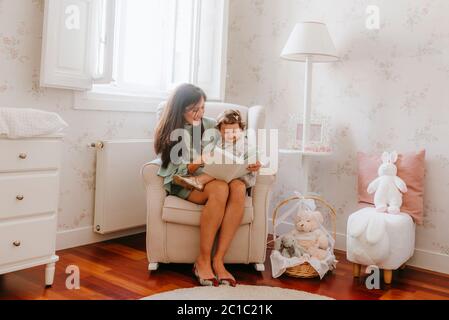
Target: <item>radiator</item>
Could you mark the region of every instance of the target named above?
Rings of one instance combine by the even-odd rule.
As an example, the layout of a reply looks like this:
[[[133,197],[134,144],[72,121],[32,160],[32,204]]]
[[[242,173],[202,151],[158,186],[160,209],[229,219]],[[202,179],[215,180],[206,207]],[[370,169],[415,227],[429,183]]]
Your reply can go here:
[[[154,159],[155,157],[152,140],[140,140],[119,140],[103,141],[91,144],[96,148],[96,183],[95,198],[94,231],[101,234],[104,234],[145,225],[146,223],[146,202],[145,191],[140,173],[141,167],[146,163]]]

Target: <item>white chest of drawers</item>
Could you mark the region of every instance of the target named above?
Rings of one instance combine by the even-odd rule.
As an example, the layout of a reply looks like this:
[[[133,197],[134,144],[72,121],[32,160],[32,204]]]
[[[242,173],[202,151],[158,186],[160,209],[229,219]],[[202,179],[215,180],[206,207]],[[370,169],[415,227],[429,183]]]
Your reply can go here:
[[[45,280],[47,287],[53,284],[55,269],[55,264],[58,260],[55,251],[59,189],[59,173],[61,160],[62,136],[52,136],[35,138],[14,140],[0,138],[0,275],[6,273],[45,264]]]

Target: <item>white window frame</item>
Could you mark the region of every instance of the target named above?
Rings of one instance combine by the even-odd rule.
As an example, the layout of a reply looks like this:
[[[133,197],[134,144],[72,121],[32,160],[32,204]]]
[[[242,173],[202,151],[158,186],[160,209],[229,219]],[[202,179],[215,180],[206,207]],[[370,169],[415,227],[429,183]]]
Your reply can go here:
[[[154,113],[160,103],[167,100],[169,92],[156,95],[146,96],[136,94],[122,93],[115,91],[108,92],[112,85],[108,85],[109,88],[105,88],[105,90],[73,91],[73,108],[77,110],[115,111],[126,112],[147,112]],[[229,10],[229,0],[224,0],[223,9],[223,19],[221,37],[221,55],[220,59],[221,63],[220,70],[219,91],[218,96],[212,96],[208,97],[208,101],[217,101],[222,102],[225,98],[225,93],[227,73],[227,49]],[[197,78],[197,72],[193,72],[193,79]],[[198,39],[198,33],[193,38]],[[116,47],[113,53],[117,53]],[[112,76],[112,71],[110,70],[110,76]],[[204,0],[207,1],[214,1],[212,0]],[[105,71],[108,71],[107,66]],[[195,61],[195,64],[199,63]],[[106,79],[108,78],[106,74]]]

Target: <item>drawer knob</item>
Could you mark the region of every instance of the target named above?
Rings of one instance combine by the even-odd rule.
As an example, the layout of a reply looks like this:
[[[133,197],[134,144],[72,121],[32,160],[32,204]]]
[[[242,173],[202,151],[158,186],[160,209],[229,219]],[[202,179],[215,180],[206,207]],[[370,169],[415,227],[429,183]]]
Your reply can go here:
[[[13,244],[14,246],[19,247],[21,244],[21,242],[17,240],[18,241],[14,241]]]
[[[16,198],[17,200],[22,201],[24,198],[24,196],[22,195],[17,195]]]
[[[19,156],[20,159],[26,159],[27,158],[27,154],[25,153],[20,153]]]

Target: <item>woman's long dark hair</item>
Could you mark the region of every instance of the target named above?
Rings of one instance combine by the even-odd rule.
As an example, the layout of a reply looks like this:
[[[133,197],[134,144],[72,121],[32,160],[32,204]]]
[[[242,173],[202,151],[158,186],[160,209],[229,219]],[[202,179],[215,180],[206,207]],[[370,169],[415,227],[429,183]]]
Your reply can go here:
[[[184,115],[188,107],[199,103],[202,97],[206,101],[207,97],[202,89],[191,84],[183,84],[176,88],[169,99],[155,130],[154,147],[156,154],[161,154],[162,166],[164,169],[170,164],[170,153],[173,146],[179,142],[170,140],[170,136],[173,131],[177,129],[181,129],[184,127],[185,121]]]

